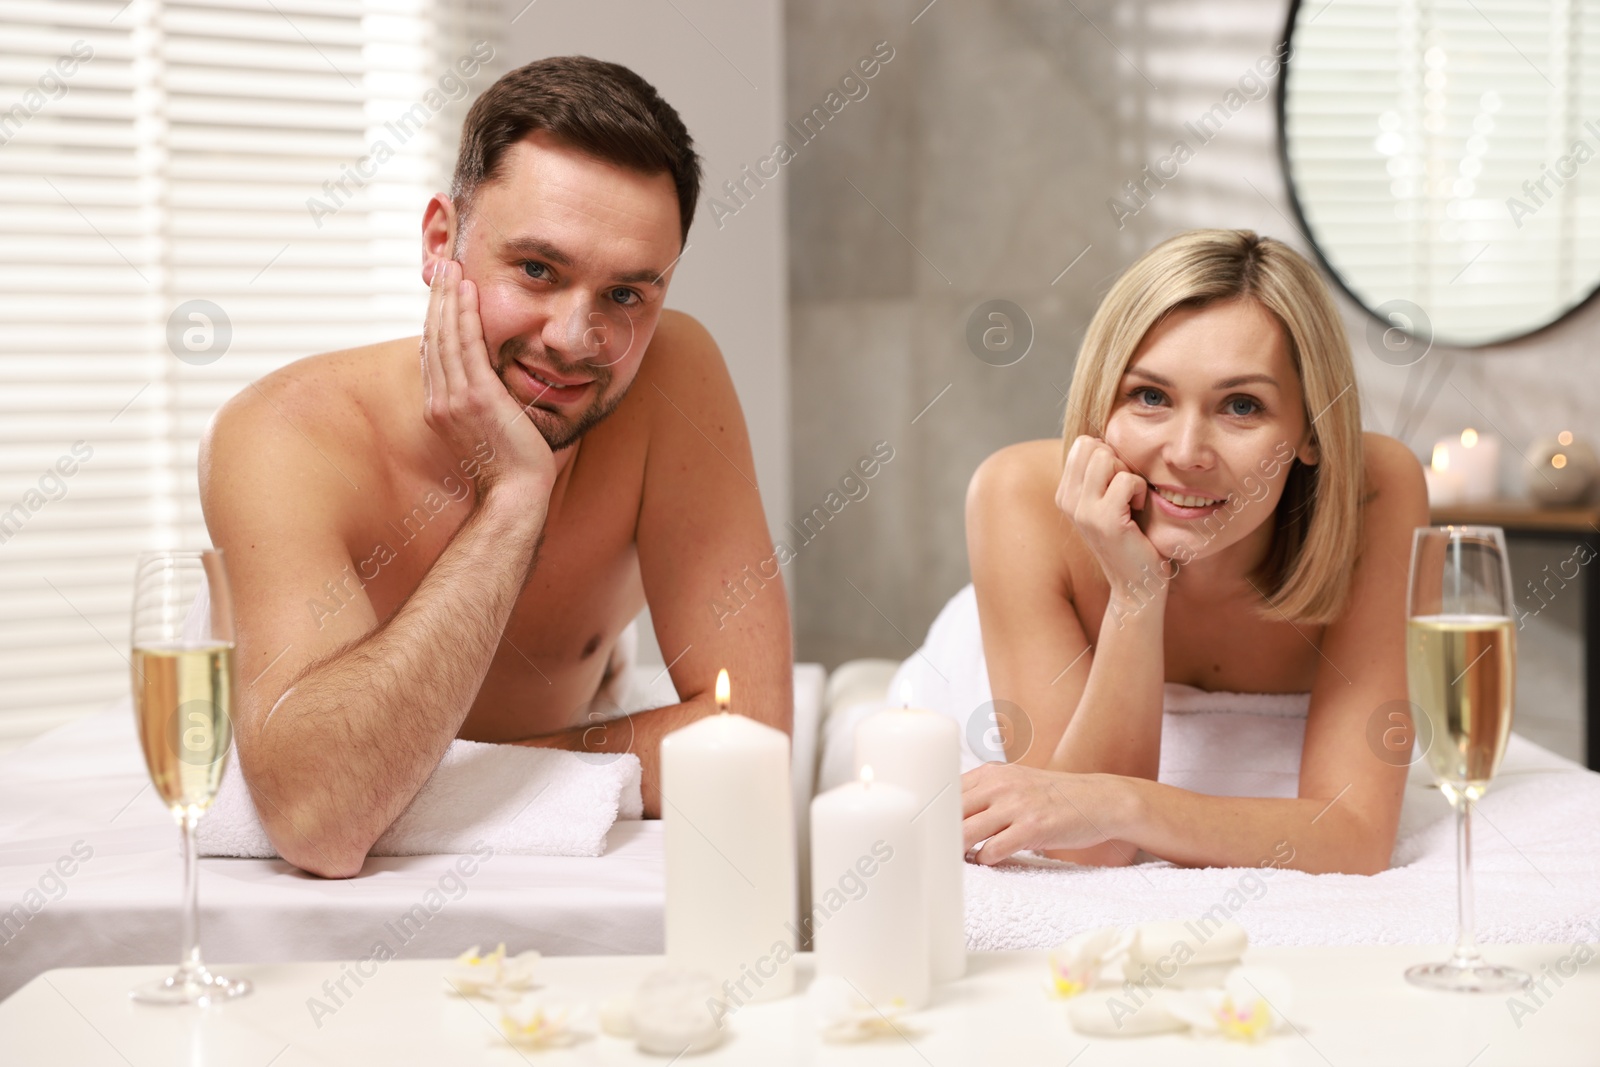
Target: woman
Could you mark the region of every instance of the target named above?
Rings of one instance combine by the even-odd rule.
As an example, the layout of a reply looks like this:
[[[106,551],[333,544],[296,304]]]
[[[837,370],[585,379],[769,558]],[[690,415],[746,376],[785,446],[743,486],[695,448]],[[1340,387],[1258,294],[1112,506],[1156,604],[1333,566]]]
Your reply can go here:
[[[1314,872],[1376,873],[1389,866],[1407,773],[1405,760],[1384,759],[1368,740],[1369,721],[1405,700],[1404,613],[1412,530],[1430,521],[1419,461],[1398,440],[1360,431],[1360,407],[1347,340],[1327,290],[1309,263],[1282,243],[1246,231],[1210,230],[1182,234],[1147,253],[1116,282],[1088,328],[1071,383],[1063,439],[1014,444],[985,460],[972,479],[967,502],[968,546],[992,697],[1021,706],[1032,732],[1023,752],[1021,730],[1006,738],[1008,763],[986,763],[962,777],[966,844],[983,864],[1029,849],[1090,865],[1130,864],[1138,850],[1184,865],[1251,866],[1272,862]],[[1157,783],[1166,682],[1244,693],[1310,693],[1296,797],[1217,797]]]

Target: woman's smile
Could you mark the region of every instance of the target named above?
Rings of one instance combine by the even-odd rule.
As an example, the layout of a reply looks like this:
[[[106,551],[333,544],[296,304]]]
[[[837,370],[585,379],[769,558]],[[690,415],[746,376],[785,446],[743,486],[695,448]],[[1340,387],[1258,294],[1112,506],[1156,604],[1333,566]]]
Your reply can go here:
[[[1193,501],[1201,499],[1197,496],[1170,494],[1165,490],[1152,487],[1148,495],[1149,502],[1154,504],[1161,513],[1173,518],[1187,521],[1199,519],[1212,514],[1227,503],[1226,498],[1216,500],[1209,504],[1194,506],[1189,506],[1178,501]]]

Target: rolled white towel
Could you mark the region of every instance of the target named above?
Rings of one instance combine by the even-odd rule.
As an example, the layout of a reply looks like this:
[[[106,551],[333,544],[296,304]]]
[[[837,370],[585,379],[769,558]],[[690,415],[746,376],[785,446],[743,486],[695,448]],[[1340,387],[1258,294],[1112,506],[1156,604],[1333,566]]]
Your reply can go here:
[[[641,763],[633,753],[583,754],[544,748],[457,740],[451,743],[437,768],[368,853],[377,856],[467,853],[481,842],[502,855],[601,856],[615,820],[642,818]],[[199,855],[268,858],[278,855],[266,834],[235,759],[230,758],[217,796],[198,830]],[[607,717],[676,701],[668,680],[665,687],[640,678],[632,662],[638,644],[632,623],[619,639],[611,663],[612,677],[595,701],[596,716]]]
[[[627,752],[603,762],[567,751],[456,740],[412,801],[377,840],[368,854],[379,856],[467,853],[481,841],[500,855],[597,856],[604,854],[607,835],[617,818],[638,819],[642,813],[639,757]],[[201,856],[277,857],[235,761],[230,759],[219,793],[197,832]]]

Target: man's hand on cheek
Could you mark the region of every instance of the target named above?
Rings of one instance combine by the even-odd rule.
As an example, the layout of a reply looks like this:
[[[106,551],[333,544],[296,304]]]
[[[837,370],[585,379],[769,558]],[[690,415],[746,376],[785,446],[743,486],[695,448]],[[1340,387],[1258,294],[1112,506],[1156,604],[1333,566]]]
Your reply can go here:
[[[554,456],[544,438],[492,368],[481,322],[476,283],[464,279],[460,263],[445,259],[435,269],[421,351],[425,422],[447,446],[464,472],[475,479],[480,498],[497,485],[519,485],[547,498],[556,475]]]

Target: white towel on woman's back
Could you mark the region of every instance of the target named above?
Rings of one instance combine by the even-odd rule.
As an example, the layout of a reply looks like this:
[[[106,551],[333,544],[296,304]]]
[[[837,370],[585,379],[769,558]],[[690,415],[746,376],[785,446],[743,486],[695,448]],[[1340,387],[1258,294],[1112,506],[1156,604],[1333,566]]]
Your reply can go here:
[[[1214,795],[1294,797],[1297,793],[1299,764],[1310,694],[1247,694],[1211,692],[1181,684],[1165,684],[1159,782]],[[884,699],[838,709],[827,725],[828,737],[839,741],[825,748],[822,787],[831,788],[853,775],[850,750],[855,722],[873,711],[901,700],[954,717],[963,732],[962,771],[1001,757],[973,587],[969,584],[953,596],[932,624],[922,648],[901,664]]]

